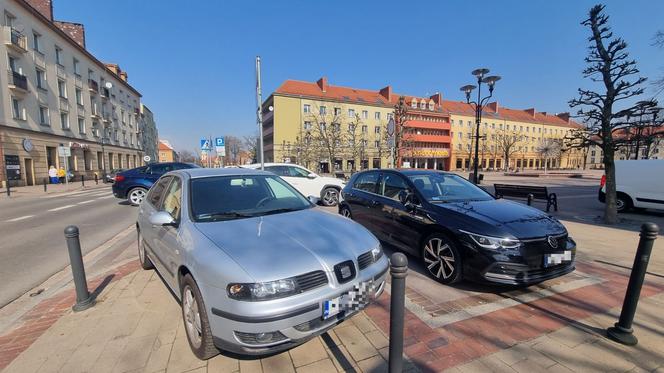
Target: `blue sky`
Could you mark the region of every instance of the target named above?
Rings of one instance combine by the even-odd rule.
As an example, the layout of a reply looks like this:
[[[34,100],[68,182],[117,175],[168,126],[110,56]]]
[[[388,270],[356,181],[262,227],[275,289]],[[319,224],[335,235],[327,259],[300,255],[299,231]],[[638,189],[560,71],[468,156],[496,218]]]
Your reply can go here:
[[[232,135],[241,136],[255,132],[255,94],[254,57],[260,55],[263,61],[263,93],[265,98],[287,78],[314,81],[325,74],[332,84],[377,90],[389,84],[399,93],[424,96],[439,91],[448,99],[463,99],[458,87],[472,82],[471,69],[487,67],[504,78],[497,85],[495,96],[501,105],[516,108],[535,107],[538,111],[557,112],[569,111],[567,101],[575,96],[577,87],[589,84],[581,79],[588,31],[579,24],[595,1],[393,1],[156,1],[116,0],[97,6],[86,0],[54,0],[55,19],[85,23],[88,49],[103,61],[119,63],[128,73],[130,82],[145,96],[143,100],[155,114],[161,138],[169,139],[178,149],[194,150],[201,136]],[[652,79],[664,73],[664,51],[651,46],[652,38],[657,29],[664,29],[664,1],[607,1],[607,9],[615,34],[625,38],[642,74]],[[648,87],[648,95],[656,93]]]

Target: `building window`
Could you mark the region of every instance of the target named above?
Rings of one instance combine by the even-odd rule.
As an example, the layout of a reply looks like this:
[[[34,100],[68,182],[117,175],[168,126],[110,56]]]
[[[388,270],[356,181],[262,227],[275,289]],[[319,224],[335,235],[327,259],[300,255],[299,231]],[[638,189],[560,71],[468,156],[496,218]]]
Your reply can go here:
[[[463,137],[463,133],[462,132],[458,132],[458,138],[461,140]]]
[[[374,129],[374,133],[376,134],[380,134],[380,126],[375,126]]]
[[[312,129],[312,123],[309,121],[305,121],[304,124],[304,128],[305,130],[309,130]]]
[[[61,112],[60,115],[61,128],[65,130],[69,130],[70,129],[69,116],[67,112]]]
[[[337,116],[341,115],[341,108],[337,108],[339,107],[335,108],[334,109],[334,115]]]
[[[364,119],[368,119],[368,112],[367,110],[363,110],[362,113],[362,118]]]
[[[353,109],[348,109],[348,117],[350,118],[354,118],[355,116],[355,110]]]
[[[375,120],[380,120],[381,118],[381,113],[379,112],[375,112]]]
[[[63,66],[62,57],[62,50],[60,47],[56,46],[55,47],[55,55],[56,63],[61,66]]]
[[[451,126],[454,126],[454,120],[452,119],[450,120]]]
[[[387,116],[387,120],[393,119],[393,113],[388,113]]]
[[[42,53],[41,48],[40,41],[41,43],[41,35],[38,33],[33,31],[33,49],[38,52],[41,53]]]
[[[73,58],[73,70],[74,74],[80,77],[80,65],[79,61],[75,58]]]
[[[117,141],[115,142],[119,141],[119,133],[117,129],[114,129],[114,141]]]
[[[43,70],[37,69],[36,70],[36,84],[37,88],[45,90],[48,88],[46,88],[45,79],[45,73]]]
[[[311,112],[311,108],[309,104],[305,104],[303,107],[303,112],[308,114],[309,113]]]
[[[325,114],[326,116],[326,107],[324,106],[320,106],[319,110],[319,114],[324,116]]]
[[[61,80],[58,80],[58,89],[59,97],[63,98],[67,98],[66,86],[65,81]]]
[[[377,140],[375,141],[374,142],[374,146],[376,149],[380,147],[380,142],[381,141]]]
[[[510,125],[508,123],[506,126],[506,130],[509,130],[510,129]]]
[[[49,111],[48,107],[44,106],[40,106],[39,109],[39,116],[40,124],[48,126],[49,124]]]
[[[471,132],[468,132],[467,134],[467,138],[470,139],[472,138],[472,136]]]
[[[80,117],[78,117],[78,129],[80,134],[85,134],[86,132],[85,122],[84,118]]]
[[[367,125],[363,125],[362,128],[362,133],[367,133],[368,131],[368,127]]]
[[[79,105],[83,105],[82,96],[82,90],[78,88],[75,89],[76,103]]]
[[[470,151],[471,149],[471,148],[470,144],[467,144],[466,147],[467,151]]]
[[[22,108],[21,107],[20,100],[15,97],[12,96],[11,99],[12,115],[14,119],[24,119],[23,112]]]

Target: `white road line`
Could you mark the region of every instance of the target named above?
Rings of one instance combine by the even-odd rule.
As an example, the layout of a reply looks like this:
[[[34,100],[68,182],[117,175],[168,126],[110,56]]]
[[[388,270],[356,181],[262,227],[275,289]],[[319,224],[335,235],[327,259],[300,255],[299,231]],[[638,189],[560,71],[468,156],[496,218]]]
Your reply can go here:
[[[4,222],[14,222],[24,220],[32,217],[35,215],[25,215],[27,216],[23,216],[7,220]]]
[[[74,207],[74,205],[66,205],[64,206],[63,206],[47,210],[48,211],[50,212],[57,211],[69,208]]]
[[[95,199],[91,199],[93,200],[88,200],[76,203],[78,204],[76,205],[80,205],[90,203],[95,201]]]
[[[113,195],[108,195],[108,196],[96,198],[96,200],[98,200],[112,198],[115,196]]]

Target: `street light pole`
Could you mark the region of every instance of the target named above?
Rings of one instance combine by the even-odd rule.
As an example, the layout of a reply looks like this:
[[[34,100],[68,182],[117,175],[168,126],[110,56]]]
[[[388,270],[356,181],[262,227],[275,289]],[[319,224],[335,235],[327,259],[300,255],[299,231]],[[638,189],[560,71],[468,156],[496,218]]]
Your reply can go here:
[[[479,132],[481,123],[483,109],[492,96],[495,84],[501,78],[498,76],[484,76],[489,73],[489,69],[483,68],[472,70],[472,74],[477,77],[477,86],[473,85],[466,85],[460,88],[461,91],[465,93],[467,104],[474,105],[475,111],[475,116],[476,124],[474,140],[475,138],[475,147],[473,171],[473,183],[478,184],[479,148],[479,141],[481,137]],[[483,98],[481,96],[481,89],[482,83],[487,84],[489,91],[489,95]],[[477,95],[477,101],[471,101],[470,98],[471,92],[476,88],[478,88]]]
[[[259,156],[258,156],[261,167],[261,170],[264,170],[263,137],[263,130],[262,107],[261,77],[260,56],[256,56],[256,78],[257,82],[256,87],[257,111],[257,118],[259,129],[259,144],[258,148]]]

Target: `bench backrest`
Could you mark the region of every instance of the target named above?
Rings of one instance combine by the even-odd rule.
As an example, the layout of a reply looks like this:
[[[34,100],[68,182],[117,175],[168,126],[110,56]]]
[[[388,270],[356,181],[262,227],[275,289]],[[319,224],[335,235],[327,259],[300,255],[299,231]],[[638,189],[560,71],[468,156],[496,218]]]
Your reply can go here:
[[[549,198],[549,194],[547,190],[547,187],[539,186],[511,185],[507,184],[494,184],[495,194],[499,196],[506,196],[527,198],[528,194],[532,194],[535,199],[542,199],[546,200]]]

